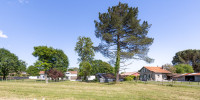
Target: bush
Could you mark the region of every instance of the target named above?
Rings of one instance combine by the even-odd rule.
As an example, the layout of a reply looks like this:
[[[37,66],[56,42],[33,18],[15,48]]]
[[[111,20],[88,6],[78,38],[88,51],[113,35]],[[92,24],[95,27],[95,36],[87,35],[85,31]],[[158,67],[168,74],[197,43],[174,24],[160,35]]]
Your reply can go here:
[[[133,75],[131,75],[126,77],[123,79],[126,81],[131,81],[136,77]]]

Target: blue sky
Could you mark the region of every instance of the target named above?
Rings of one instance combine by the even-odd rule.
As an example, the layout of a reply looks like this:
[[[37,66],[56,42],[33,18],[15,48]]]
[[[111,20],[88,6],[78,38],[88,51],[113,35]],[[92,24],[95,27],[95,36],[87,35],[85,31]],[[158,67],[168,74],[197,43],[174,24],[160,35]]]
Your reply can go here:
[[[77,58],[78,57],[74,50],[75,45],[77,41],[78,36],[86,36],[91,38],[95,46],[99,45],[100,40],[95,37],[94,33],[95,29],[94,20],[98,20],[98,12],[107,12],[108,7],[112,6],[117,5],[120,0],[51,0],[0,0],[0,48],[4,47],[17,55],[21,59],[26,61],[30,65],[35,62],[36,58],[32,56],[33,48],[35,46],[43,45],[47,46],[51,46],[55,48],[61,49],[65,52],[69,59],[70,63],[70,67],[78,67]],[[121,2],[126,3],[133,7],[139,7],[139,17],[142,21],[145,20],[152,24],[149,32],[149,36],[154,38],[154,42],[152,46],[150,46],[149,56],[155,59],[155,63],[148,64],[142,61],[134,61],[131,65],[127,66],[127,72],[139,70],[142,66],[160,66],[167,63],[171,63],[172,59],[176,52],[187,49],[200,49],[200,29],[200,0],[151,0],[121,0]],[[109,60],[105,58],[97,52],[95,58],[107,61]]]

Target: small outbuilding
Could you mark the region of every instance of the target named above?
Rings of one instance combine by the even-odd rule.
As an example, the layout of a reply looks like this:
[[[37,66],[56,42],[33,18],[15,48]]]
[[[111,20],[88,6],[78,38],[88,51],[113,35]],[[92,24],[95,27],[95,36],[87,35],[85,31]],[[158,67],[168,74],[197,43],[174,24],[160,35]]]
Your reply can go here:
[[[78,72],[76,71],[67,71],[65,74],[67,80],[74,81],[76,81],[78,77],[76,76],[78,76]]]
[[[97,72],[96,77],[99,81],[101,83],[110,82],[114,82],[116,79],[115,75],[111,73],[98,73]],[[121,81],[123,81],[123,79],[121,75],[119,77],[120,82]]]
[[[176,81],[189,81],[200,82],[200,73],[186,73],[184,74],[180,74],[178,75],[173,77],[173,80]]]

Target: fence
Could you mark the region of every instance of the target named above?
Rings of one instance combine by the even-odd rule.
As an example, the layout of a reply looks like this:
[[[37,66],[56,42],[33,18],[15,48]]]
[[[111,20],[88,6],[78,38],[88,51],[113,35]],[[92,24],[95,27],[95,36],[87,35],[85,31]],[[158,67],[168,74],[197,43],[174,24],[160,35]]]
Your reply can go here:
[[[196,87],[200,87],[200,82],[185,81],[138,81],[139,83],[150,84],[162,85],[169,86],[183,86]]]
[[[6,77],[7,80],[18,80],[29,79],[29,77]],[[2,78],[4,77],[0,77],[0,80],[4,79]]]

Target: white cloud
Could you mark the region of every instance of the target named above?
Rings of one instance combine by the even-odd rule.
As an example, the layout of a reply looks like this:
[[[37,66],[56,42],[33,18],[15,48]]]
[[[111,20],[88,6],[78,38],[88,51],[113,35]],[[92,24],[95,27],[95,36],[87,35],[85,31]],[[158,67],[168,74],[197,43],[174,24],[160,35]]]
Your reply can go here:
[[[27,0],[18,0],[20,4],[21,3],[29,3],[29,1]]]
[[[4,32],[0,30],[0,38],[8,38],[8,36],[2,33]]]

